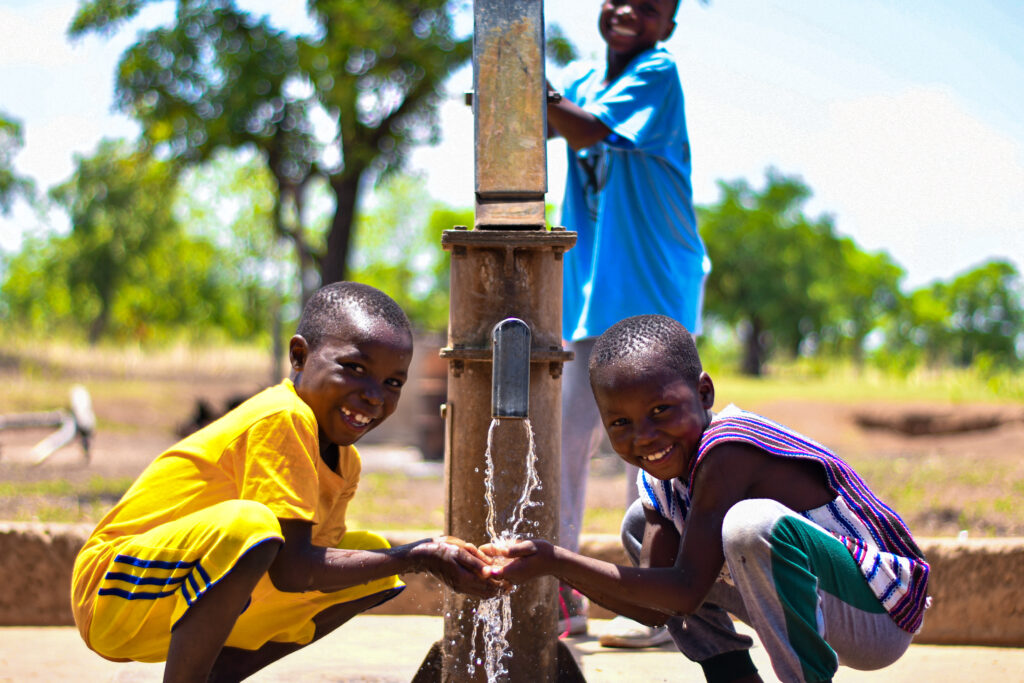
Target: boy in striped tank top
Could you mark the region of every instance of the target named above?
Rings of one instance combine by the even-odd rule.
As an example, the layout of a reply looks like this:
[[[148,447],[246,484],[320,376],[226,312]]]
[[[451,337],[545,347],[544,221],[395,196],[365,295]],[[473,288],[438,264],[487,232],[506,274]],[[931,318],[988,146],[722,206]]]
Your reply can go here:
[[[767,419],[732,406],[713,414],[714,384],[703,368],[691,336],[681,324],[665,316],[647,315],[624,319],[599,337],[589,359],[591,383],[612,446],[622,459],[641,468],[637,482],[640,495],[623,520],[623,540],[635,567],[623,567],[579,555],[537,538],[502,549],[485,546],[484,551],[514,558],[507,564],[486,569],[494,577],[516,583],[551,574],[613,611],[647,624],[667,624],[679,650],[702,666],[707,681],[760,681],[748,652],[753,641],[735,631],[729,612],[754,627],[781,681],[830,681],[840,664],[863,670],[879,669],[899,659],[920,627],[927,604],[928,565],[900,517],[869,490],[851,467],[823,446]]]

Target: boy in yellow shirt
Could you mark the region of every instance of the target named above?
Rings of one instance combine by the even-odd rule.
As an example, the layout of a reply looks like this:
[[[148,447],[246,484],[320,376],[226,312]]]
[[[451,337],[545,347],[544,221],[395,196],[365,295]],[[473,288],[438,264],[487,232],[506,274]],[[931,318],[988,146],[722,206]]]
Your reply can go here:
[[[71,598],[77,625],[87,645],[105,658],[120,661],[166,661],[163,681],[239,680],[330,632],[350,618],[397,595],[404,586],[397,574],[428,571],[459,591],[491,595],[494,587],[480,578],[486,562],[470,544],[438,537],[391,549],[381,536],[346,529],[345,511],[358,483],[361,459],[352,444],[395,411],[413,351],[410,324],[402,309],[383,292],[359,283],[341,282],[322,287],[309,300],[289,347],[291,378],[258,394],[228,414],[173,446],[150,464],[117,505],[99,523],[75,560]]]

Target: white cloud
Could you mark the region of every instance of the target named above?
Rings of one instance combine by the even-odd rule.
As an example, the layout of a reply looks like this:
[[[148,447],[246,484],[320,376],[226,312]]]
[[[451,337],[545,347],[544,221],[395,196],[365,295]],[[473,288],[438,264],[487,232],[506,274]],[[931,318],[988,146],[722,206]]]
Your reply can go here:
[[[792,91],[779,92],[742,80],[740,85],[757,107],[740,106],[721,92],[691,108],[691,132],[695,146],[695,193],[699,203],[713,202],[718,195],[714,180],[744,177],[756,187],[762,184],[767,166],[801,176],[815,194],[808,207],[809,214],[834,213],[839,231],[853,237],[863,249],[888,251],[908,272],[908,285],[915,286],[937,278],[946,279],[991,257],[1007,257],[1024,270],[1024,149],[1019,141],[981,121],[946,90],[925,87],[905,88],[893,94],[876,94],[824,101]]]
[[[872,96],[831,104],[827,128],[808,137],[799,154],[805,158],[803,168],[812,187],[822,186],[818,196],[826,206],[834,198],[840,229],[854,236],[865,248],[886,249],[909,270],[915,282],[948,277],[993,256],[1009,257],[1020,266],[1024,247],[1024,151],[1019,142],[994,129],[971,114],[946,91],[919,87],[891,96]]]

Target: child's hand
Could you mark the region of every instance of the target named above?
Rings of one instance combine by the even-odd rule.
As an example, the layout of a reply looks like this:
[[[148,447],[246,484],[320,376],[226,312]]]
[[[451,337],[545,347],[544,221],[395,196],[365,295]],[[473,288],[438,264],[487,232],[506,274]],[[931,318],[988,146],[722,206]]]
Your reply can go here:
[[[464,549],[475,556],[486,564],[490,564],[492,560],[491,557],[481,552],[480,548],[473,544],[457,537],[446,535],[442,535],[432,539],[437,542],[450,544]]]
[[[494,597],[501,591],[501,584],[489,576],[488,570],[491,559],[485,555],[474,545],[457,538],[448,536],[440,536],[420,544],[412,551],[421,558],[423,569],[438,578],[457,591],[484,598]]]
[[[523,583],[537,577],[551,573],[547,565],[553,553],[553,546],[548,542],[541,539],[529,539],[508,545],[489,543],[480,547],[478,551],[491,558],[491,563],[485,571],[495,580],[517,584]]]

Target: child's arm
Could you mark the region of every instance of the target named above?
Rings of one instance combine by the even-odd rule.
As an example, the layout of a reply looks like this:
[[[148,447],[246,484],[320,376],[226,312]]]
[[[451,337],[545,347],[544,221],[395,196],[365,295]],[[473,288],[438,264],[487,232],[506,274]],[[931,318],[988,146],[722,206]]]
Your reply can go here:
[[[281,519],[280,522],[285,542],[268,572],[276,588],[288,592],[299,592],[313,590],[328,592],[363,583],[376,579],[403,573],[430,573],[458,591],[486,597],[496,594],[497,589],[494,583],[482,577],[488,563],[473,545],[454,539],[428,539],[384,550],[355,550],[317,547],[311,543],[312,524],[306,521]]]
[[[487,572],[496,578],[518,583],[542,575],[553,575],[576,588],[595,601],[623,615],[648,624],[661,624],[670,616],[690,614],[700,606],[718,576],[724,561],[721,534],[722,522],[727,511],[738,501],[744,499],[765,474],[763,465],[766,458],[752,449],[725,444],[715,449],[715,457],[707,457],[698,470],[694,496],[682,540],[668,522],[650,510],[644,544],[648,567],[625,567],[583,556],[543,541],[527,541],[509,548],[508,554],[517,559],[502,567],[494,566]]]
[[[593,115],[581,108],[577,105],[565,98],[561,98],[556,101],[549,100],[547,107],[548,126],[567,140],[568,145],[575,151],[586,148],[604,139],[611,133],[611,129]]]

